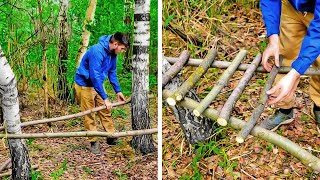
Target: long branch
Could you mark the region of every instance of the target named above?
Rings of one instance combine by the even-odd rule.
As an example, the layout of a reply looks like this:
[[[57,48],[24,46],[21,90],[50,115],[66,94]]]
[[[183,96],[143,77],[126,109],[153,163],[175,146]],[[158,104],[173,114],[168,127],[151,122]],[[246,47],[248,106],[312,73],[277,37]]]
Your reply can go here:
[[[171,65],[170,69],[164,74],[163,73],[162,80],[162,88],[164,88],[169,81],[178,74],[183,67],[186,63],[190,56],[190,53],[186,50],[185,50],[180,54],[179,59],[172,67]]]
[[[252,135],[264,140],[265,140],[276,145],[285,150],[298,159],[305,165],[308,167],[310,167],[314,170],[320,172],[320,161],[318,158],[288,139],[273,132],[265,129],[259,126],[255,126],[251,132]],[[189,109],[195,109],[198,105],[199,107],[199,103],[189,98],[184,98],[184,100],[177,104],[180,106],[182,106]],[[231,117],[228,123],[230,126],[236,129],[240,129],[245,125],[245,121],[242,120],[235,117]],[[204,111],[203,115],[215,121],[217,120],[218,116],[218,111],[212,108],[208,108]],[[167,98],[168,97],[173,93],[167,90],[163,90],[163,99]]]
[[[244,142],[244,141],[256,124],[257,121],[263,112],[265,105],[267,101],[267,96],[266,92],[270,89],[274,81],[277,74],[278,74],[279,68],[274,65],[271,71],[264,88],[261,94],[260,99],[257,106],[251,116],[249,120],[241,130],[236,138],[236,141],[240,143]],[[280,57],[280,64],[282,64],[283,59],[284,58]]]
[[[231,63],[232,62],[218,61],[214,61],[211,65],[212,68],[218,68],[225,69],[229,67]],[[320,68],[319,68],[309,67],[304,74],[305,75],[311,76],[312,75],[320,75]],[[189,59],[187,63],[188,66],[199,66],[199,64],[204,60],[200,59]],[[292,68],[293,67],[284,66],[282,67],[280,67],[279,72],[281,74],[285,74],[289,72]],[[251,64],[240,64],[237,70],[245,71],[250,65]],[[174,64],[178,59],[179,58],[171,57],[165,57],[168,61],[169,63]],[[256,70],[256,72],[269,73],[261,66],[259,66]]]
[[[226,86],[229,80],[235,72],[237,68],[241,62],[245,57],[247,53],[247,51],[243,50],[238,53],[238,54],[232,62],[230,66],[226,69],[220,77],[216,84],[213,88],[208,94],[200,103],[199,107],[196,108],[193,112],[196,116],[200,116],[201,113],[207,108],[220,92],[223,88],[225,86]]]
[[[218,123],[223,126],[226,126],[229,119],[231,113],[234,107],[234,106],[240,97],[246,86],[252,77],[256,69],[259,65],[261,60],[261,55],[259,54],[252,62],[250,67],[246,70],[243,76],[239,82],[236,88],[235,88],[230,96],[225,103],[221,111],[218,119]]]
[[[150,134],[157,133],[158,131],[156,127],[152,129],[138,130],[122,132],[111,133],[109,132],[89,131],[79,132],[69,132],[49,133],[37,133],[11,134],[0,134],[0,138],[18,139],[37,138],[54,138],[73,137],[94,137],[98,136],[103,137],[118,137],[133,136]]]
[[[31,121],[26,122],[22,123],[21,122],[21,127],[29,126],[38,124],[42,124],[44,123],[60,121],[69,119],[74,118],[81,117],[88,114],[102,110],[106,108],[106,106],[101,106],[99,107],[98,107],[88,110],[74,114],[58,117],[47,119]],[[124,102],[118,102],[112,103],[112,106],[115,107],[127,104],[128,103],[131,101],[131,98]],[[0,127],[0,131],[4,130],[4,126]]]

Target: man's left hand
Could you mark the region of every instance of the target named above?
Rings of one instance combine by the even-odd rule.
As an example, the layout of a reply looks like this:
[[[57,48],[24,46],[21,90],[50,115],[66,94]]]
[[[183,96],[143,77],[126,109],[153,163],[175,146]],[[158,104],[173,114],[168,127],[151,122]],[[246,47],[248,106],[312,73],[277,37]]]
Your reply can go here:
[[[268,91],[267,92],[268,96],[269,95],[268,101],[268,105],[276,104],[277,103],[285,100],[293,96],[297,87],[299,83],[300,78],[300,74],[294,69],[291,69],[289,73],[282,78],[280,80],[275,86]]]
[[[126,100],[123,94],[121,93],[123,92],[118,92],[117,95],[117,100],[118,102],[125,101],[126,101]]]

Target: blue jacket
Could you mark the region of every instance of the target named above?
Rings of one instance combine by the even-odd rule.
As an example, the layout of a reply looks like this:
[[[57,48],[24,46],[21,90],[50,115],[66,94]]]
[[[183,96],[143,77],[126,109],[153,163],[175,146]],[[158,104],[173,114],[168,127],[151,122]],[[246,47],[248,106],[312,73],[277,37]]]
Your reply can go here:
[[[308,12],[314,13],[314,18],[311,22],[307,31],[307,33],[303,40],[299,55],[296,60],[292,64],[292,68],[293,68],[302,75],[307,70],[320,54],[320,0],[289,0],[289,1],[297,11]],[[268,37],[274,34],[280,34],[279,28],[280,24],[281,8],[282,4],[281,5],[281,0],[261,0],[260,3],[262,11],[264,21],[266,26],[267,32]]]
[[[99,39],[99,43],[96,44],[90,47],[83,57],[79,67],[78,68],[75,75],[75,83],[81,86],[89,87],[93,87],[100,96],[104,100],[108,98],[108,96],[105,91],[102,83],[106,80],[107,76],[115,92],[121,92],[116,72],[116,55],[110,51],[109,46],[109,42],[111,35],[108,36],[103,36]]]

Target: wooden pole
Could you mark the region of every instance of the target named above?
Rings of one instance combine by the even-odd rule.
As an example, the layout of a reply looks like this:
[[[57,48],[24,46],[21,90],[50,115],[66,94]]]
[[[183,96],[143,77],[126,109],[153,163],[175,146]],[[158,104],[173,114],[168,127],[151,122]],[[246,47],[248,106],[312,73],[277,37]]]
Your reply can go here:
[[[74,114],[58,117],[48,119],[38,120],[21,123],[21,127],[29,126],[38,124],[42,124],[52,122],[60,121],[74,118],[81,117],[87,114],[88,114],[102,110],[106,108],[106,106],[101,106],[99,107],[98,107],[88,110]],[[131,98],[130,98],[126,101],[122,102],[118,102],[112,103],[113,108],[114,107],[124,105],[130,102],[131,100]],[[4,126],[0,127],[0,131],[4,130]]]
[[[164,88],[168,82],[178,74],[186,63],[190,56],[190,53],[186,50],[184,50],[180,55],[178,61],[176,61],[172,67],[162,76],[162,88]]]
[[[311,168],[316,171],[320,172],[320,159],[310,153],[306,150],[302,148],[298,145],[288,139],[273,132],[263,128],[259,126],[255,126],[251,132],[252,135],[276,145],[285,150],[298,159],[306,166]],[[190,109],[195,109],[198,105],[199,107],[199,103],[189,98],[183,98],[185,99],[177,104],[177,105]],[[230,119],[228,122],[230,126],[236,129],[240,129],[245,125],[245,121],[242,120],[235,117],[230,117]],[[214,109],[209,107],[203,113],[203,115],[215,121],[217,120],[219,112],[218,111]],[[167,90],[163,90],[163,97],[164,99],[172,95],[172,92]]]
[[[200,103],[200,104],[193,112],[196,116],[200,116],[201,113],[207,108],[220,92],[223,88],[225,86],[226,86],[229,80],[235,72],[237,68],[241,62],[245,57],[247,53],[247,51],[243,50],[239,52],[231,64],[223,73],[214,87],[209,93]]]
[[[256,69],[259,65],[261,60],[261,54],[258,54],[252,62],[250,67],[246,70],[243,76],[239,82],[237,86],[233,91],[229,98],[228,99],[225,103],[220,113],[219,117],[217,121],[221,126],[226,126],[234,106],[240,97],[246,86],[252,77]]]
[[[263,112],[264,108],[268,98],[266,97],[268,97],[266,93],[271,87],[280,68],[273,66],[264,88],[261,94],[259,102],[249,120],[241,130],[236,138],[236,141],[239,143],[243,143],[246,138],[250,133],[253,128],[256,124],[257,121]],[[282,64],[283,59],[281,55],[280,58],[280,64]]]
[[[195,84],[196,82],[200,80],[201,76],[205,73],[213,61],[217,54],[217,51],[214,49],[210,49],[212,50],[209,50],[207,55],[203,61],[191,76],[176,90],[174,94],[166,99],[167,102],[172,106],[174,106],[176,103],[177,102],[181,101],[190,90]]]
[[[21,134],[0,134],[0,138],[18,139],[37,138],[54,138],[73,137],[93,137],[97,136],[104,137],[120,137],[131,136],[144,135],[156,133],[158,132],[157,127],[152,129],[138,130],[122,132],[111,133],[109,132],[87,131],[81,132],[70,132],[50,133],[41,133]]]
[[[211,68],[218,68],[225,69],[229,67],[231,63],[232,62],[219,61],[215,61],[211,64]],[[304,74],[305,75],[311,76],[314,75],[320,75],[320,68],[319,68],[312,67],[308,68]],[[204,60],[200,59],[192,59],[190,58],[187,63],[186,65],[191,66],[199,66],[199,64]],[[279,74],[285,74],[289,72],[292,68],[293,67],[284,66],[279,68]],[[250,64],[240,64],[237,70],[245,71],[246,70],[250,67]],[[171,57],[164,57],[172,64],[174,64],[178,59],[179,58]],[[256,72],[269,73],[261,66],[259,66],[256,70]]]

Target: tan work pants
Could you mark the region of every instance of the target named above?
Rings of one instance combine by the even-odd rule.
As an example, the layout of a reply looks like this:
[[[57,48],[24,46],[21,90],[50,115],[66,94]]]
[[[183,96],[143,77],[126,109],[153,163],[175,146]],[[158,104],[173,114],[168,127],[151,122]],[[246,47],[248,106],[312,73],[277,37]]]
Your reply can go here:
[[[86,87],[75,84],[75,88],[77,101],[79,103],[81,111],[83,111],[91,109],[99,106],[103,106],[104,105],[104,101],[103,100],[94,89],[93,87]],[[115,132],[115,130],[113,122],[111,117],[111,113],[109,110],[105,109],[98,112],[100,119],[102,125],[106,132]],[[90,113],[92,114],[85,115],[84,118],[84,126],[86,130],[91,131],[97,131],[96,123],[95,118],[95,113]],[[97,137],[88,137],[89,141],[92,142],[97,141]]]
[[[284,57],[282,65],[285,66],[291,66],[292,62],[297,58],[300,51],[300,48],[304,37],[307,33],[307,29],[314,15],[311,13],[302,12],[295,10],[288,0],[282,0],[282,8],[280,28],[280,52]],[[317,106],[320,106],[320,76],[315,75],[310,78],[309,94],[311,98]],[[290,97],[287,101],[279,103],[277,107],[287,109],[295,106],[295,102],[294,97]],[[320,58],[316,58],[318,59],[311,65],[314,67],[320,67]],[[276,77],[274,85],[275,84],[286,74],[280,74]]]

